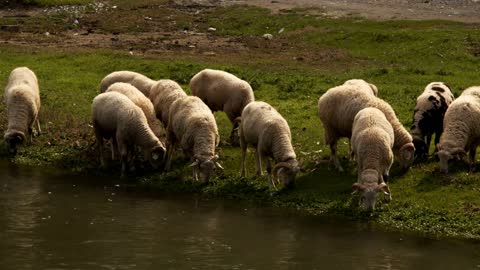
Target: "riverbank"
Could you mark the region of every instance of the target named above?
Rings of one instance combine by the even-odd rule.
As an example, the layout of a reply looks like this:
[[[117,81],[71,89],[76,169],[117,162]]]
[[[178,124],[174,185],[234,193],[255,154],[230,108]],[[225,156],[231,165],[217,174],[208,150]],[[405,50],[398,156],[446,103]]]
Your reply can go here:
[[[248,81],[254,88],[256,99],[272,103],[290,124],[295,149],[300,160],[304,160],[304,170],[298,177],[295,190],[273,192],[269,190],[266,178],[240,178],[240,149],[225,145],[231,126],[223,113],[216,113],[221,139],[220,160],[226,171],[218,171],[212,182],[205,186],[190,182],[191,174],[186,161],[179,155],[174,164],[174,171],[164,174],[146,171],[126,179],[126,184],[158,192],[193,192],[204,196],[228,198],[272,206],[293,208],[319,215],[338,215],[357,220],[372,222],[388,230],[413,232],[436,237],[452,237],[480,239],[480,184],[478,173],[469,174],[466,165],[458,164],[447,177],[441,174],[435,161],[415,165],[403,175],[394,163],[390,186],[394,200],[389,204],[380,203],[373,217],[358,211],[356,200],[350,197],[351,186],[356,179],[355,165],[343,158],[345,173],[337,173],[328,162],[329,149],[323,143],[323,131],[316,113],[317,99],[328,89],[350,78],[362,78],[378,86],[380,97],[392,104],[401,122],[409,128],[416,97],[430,81],[444,81],[452,87],[456,96],[466,87],[478,84],[480,45],[479,25],[436,21],[414,22],[405,21],[377,22],[360,19],[331,19],[306,14],[301,10],[292,10],[273,15],[266,9],[247,7],[220,7],[185,9],[165,6],[170,12],[169,23],[154,15],[154,8],[146,9],[135,7],[136,16],[146,16],[149,11],[152,19],[126,20],[114,25],[100,19],[99,14],[120,17],[128,13],[129,9],[119,10],[84,11],[78,27],[73,24],[69,15],[61,13],[47,18],[41,14],[23,19],[21,32],[0,32],[0,85],[5,85],[9,72],[17,66],[27,66],[36,72],[40,82],[42,105],[40,117],[43,133],[31,146],[21,148],[16,157],[8,157],[2,141],[0,156],[19,164],[56,168],[83,174],[105,175],[119,173],[118,164],[114,163],[109,171],[99,171],[90,118],[90,102],[98,92],[98,84],[105,75],[116,70],[134,70],[155,79],[168,78],[178,81],[188,92],[188,82],[195,73],[206,67],[226,70]],[[6,128],[5,107],[0,104],[0,134]],[[247,173],[252,177],[254,170],[253,153],[249,153]],[[346,158],[348,147],[344,139],[340,144],[340,155]],[[38,29],[40,20],[49,31],[49,36]],[[273,39],[269,40],[262,37],[266,33],[273,33]],[[14,25],[18,19],[6,18]],[[210,26],[217,30],[208,32]]]

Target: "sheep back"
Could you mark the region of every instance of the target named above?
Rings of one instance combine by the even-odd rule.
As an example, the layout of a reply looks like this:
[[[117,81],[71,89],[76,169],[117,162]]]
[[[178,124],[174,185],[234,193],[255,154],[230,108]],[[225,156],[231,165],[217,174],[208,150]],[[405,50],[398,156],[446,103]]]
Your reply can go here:
[[[224,111],[232,122],[238,117],[240,116],[245,106],[254,100],[254,96],[253,91],[249,83],[239,78],[234,75],[224,71],[208,69],[204,69],[195,75],[191,80],[189,85],[193,96],[197,96],[208,105],[212,111]]]
[[[215,149],[218,145],[219,141],[219,135],[215,119],[210,109],[198,97],[186,96],[182,98],[179,98],[171,104],[169,118],[168,133],[173,135],[185,153],[195,158],[203,160],[208,160],[215,156]]]
[[[179,84],[172,80],[159,80],[152,86],[150,95],[149,97],[153,104],[156,115],[157,118],[161,120],[165,127],[168,126],[169,115],[170,107],[175,100],[188,96],[186,94]]]
[[[272,106],[267,103],[258,101],[254,101],[246,106],[242,113],[242,120],[240,125],[241,133],[247,144],[250,144],[267,156],[274,158],[275,162],[281,162],[297,158],[291,143],[291,132],[287,122]]]
[[[151,79],[139,73],[130,71],[117,71],[109,74],[101,81],[100,86],[100,92],[102,93],[106,91],[110,85],[115,84],[113,83],[119,82],[128,83],[134,86],[139,90],[146,96],[148,97],[150,93],[150,87],[156,82]]]
[[[13,70],[10,74],[6,88],[5,87],[4,100],[6,105],[8,126],[5,136],[6,140],[10,136],[20,132],[21,136],[25,139],[25,135],[30,127],[31,128],[34,122],[37,118],[40,107],[40,99],[38,81],[35,73],[26,67],[20,67]]]
[[[480,137],[480,87],[471,87],[465,90],[457,99],[452,102],[445,113],[444,122],[444,133],[440,140],[440,145],[441,150],[464,149],[468,148],[472,144],[476,144]]]
[[[374,85],[365,81],[366,80],[358,79],[350,79],[352,80],[348,80],[342,85],[347,85],[353,87],[359,91],[362,91],[368,94],[373,94],[374,96],[378,96],[378,88]]]
[[[376,108],[366,108],[359,111],[354,120],[352,131],[351,145],[353,151],[357,157],[359,168],[359,174],[366,169],[372,169],[377,170],[380,174],[384,174],[385,170],[389,169],[393,161],[393,156],[392,149],[394,141],[394,132],[390,123],[386,118],[383,112]]]
[[[107,92],[117,92],[122,94],[129,98],[132,102],[140,108],[146,116],[148,124],[154,133],[158,138],[164,137],[164,134],[163,130],[157,121],[157,120],[152,102],[141,92],[137,88],[130,84],[126,83],[115,83],[110,85],[106,91]]]

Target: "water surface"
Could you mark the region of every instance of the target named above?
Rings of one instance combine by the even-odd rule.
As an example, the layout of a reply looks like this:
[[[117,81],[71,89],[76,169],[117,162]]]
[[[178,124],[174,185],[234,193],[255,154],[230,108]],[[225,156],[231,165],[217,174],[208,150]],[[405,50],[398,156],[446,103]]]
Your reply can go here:
[[[320,217],[305,216],[270,208],[254,208],[235,202],[227,202],[200,200],[190,196],[179,198],[154,197],[127,191],[117,184],[117,179],[84,178],[49,173],[36,169],[15,166],[5,162],[0,162],[0,269],[216,269],[480,269],[480,243],[469,241],[434,240],[395,233],[388,233],[375,230],[365,223],[355,223]]]

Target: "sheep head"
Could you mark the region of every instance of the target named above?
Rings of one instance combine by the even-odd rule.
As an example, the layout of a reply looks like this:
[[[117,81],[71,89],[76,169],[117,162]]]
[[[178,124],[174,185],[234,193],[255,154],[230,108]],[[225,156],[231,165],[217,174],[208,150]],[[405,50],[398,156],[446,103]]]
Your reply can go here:
[[[294,158],[292,161],[282,162],[277,163],[274,167],[272,172],[273,174],[273,181],[277,182],[280,180],[282,183],[284,187],[290,187],[294,185],[294,183],[296,175],[300,170],[300,166],[297,161]]]
[[[196,170],[200,177],[200,181],[203,182],[208,182],[211,174],[214,170],[214,169],[218,167],[218,168],[223,169],[223,167],[217,162],[218,156],[219,155],[216,155],[211,158],[206,158],[198,156],[194,158],[194,162],[189,166],[191,167],[195,167]]]
[[[377,96],[378,96],[378,90],[376,86],[370,83],[369,84],[370,88],[371,88],[374,95]]]
[[[162,165],[165,158],[166,150],[164,146],[159,143],[160,144],[156,145],[150,149],[146,155],[152,167],[155,169],[159,168]]]
[[[24,132],[19,131],[15,130],[16,131],[11,131],[7,132],[4,136],[4,139],[6,143],[9,153],[14,154],[16,154],[17,150],[17,145],[22,144],[26,139]]]
[[[408,169],[412,164],[414,159],[415,147],[413,143],[407,143],[400,148],[399,153],[399,160],[400,166],[404,169]]]
[[[386,183],[382,182],[378,184],[379,177],[378,172],[374,171],[368,172],[362,172],[360,180],[361,182],[354,183],[352,186],[353,194],[358,193],[356,192],[361,192],[361,195],[359,203],[361,207],[365,208],[368,211],[374,211],[375,207],[377,195],[379,192],[383,192],[387,197],[388,202],[391,200],[390,191]]]
[[[447,174],[448,172],[448,162],[455,159],[459,160],[463,159],[463,158],[466,154],[465,150],[457,147],[450,150],[446,149],[440,144],[438,144],[437,147],[438,150],[437,155],[439,157],[440,161],[440,171],[443,173]]]
[[[413,142],[415,149],[415,157],[418,158],[422,159],[423,158],[427,155],[428,155],[429,151],[428,147],[424,140],[422,138],[415,136],[413,138]]]

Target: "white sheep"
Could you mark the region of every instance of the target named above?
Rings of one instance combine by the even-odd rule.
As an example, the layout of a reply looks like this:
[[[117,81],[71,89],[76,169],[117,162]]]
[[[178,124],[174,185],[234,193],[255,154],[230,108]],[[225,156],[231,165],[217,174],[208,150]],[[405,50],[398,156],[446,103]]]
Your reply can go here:
[[[5,89],[4,100],[7,112],[8,127],[5,133],[4,138],[10,153],[16,153],[18,143],[21,144],[27,139],[25,134],[28,134],[30,143],[32,142],[33,130],[34,124],[36,124],[37,133],[40,134],[41,130],[38,115],[41,103],[40,99],[38,81],[36,76],[33,71],[26,67],[20,67],[14,69],[10,74],[7,85]]]
[[[114,91],[123,94],[129,98],[134,104],[141,108],[145,115],[148,123],[150,127],[154,133],[158,138],[164,138],[165,134],[156,117],[154,107],[151,101],[141,92],[137,88],[130,84],[126,83],[115,83],[110,85],[106,91],[107,92]]]
[[[351,142],[353,154],[357,157],[357,162],[358,180],[352,187],[354,192],[362,192],[360,203],[368,210],[374,210],[377,194],[379,192],[384,192],[389,202],[391,199],[390,191],[386,183],[388,181],[389,171],[393,162],[393,154],[392,149],[394,142],[394,132],[392,126],[385,116],[383,112],[376,108],[371,107],[360,110],[355,117],[353,121]]]
[[[256,167],[257,175],[262,175],[262,159],[266,164],[270,186],[276,188],[275,183],[280,178],[284,186],[287,187],[294,184],[295,177],[300,169],[292,144],[291,134],[289,126],[287,122],[273,107],[266,103],[257,101],[249,103],[242,112],[240,127],[240,144],[242,152],[241,176],[245,178],[245,164],[247,145],[252,145],[256,150]],[[275,163],[273,170],[273,179],[271,164],[269,158],[273,159]]]
[[[148,125],[147,119],[143,111],[126,96],[117,92],[108,92],[100,94],[94,98],[92,105],[92,117],[98,148],[100,155],[101,166],[104,167],[103,146],[103,139],[112,139],[112,159],[115,159],[115,153],[117,149],[120,155],[122,166],[121,173],[124,177],[126,173],[128,164],[130,169],[135,170],[132,161],[134,152],[137,146],[142,150],[145,158],[151,163],[152,167],[157,168],[162,161],[165,152],[165,148],[161,141],[158,139]]]
[[[453,159],[461,159],[466,155],[466,151],[469,151],[470,170],[473,170],[475,161],[476,149],[480,142],[480,86],[475,86],[467,89],[455,100],[451,103],[445,114],[443,125],[444,125],[444,131],[437,148],[440,161],[440,168],[443,173],[448,173],[448,162]]]
[[[374,96],[378,96],[378,88],[374,85],[365,81],[366,80],[358,79],[350,79],[352,80],[348,80],[342,85],[347,85],[351,86],[360,91],[364,91],[366,93],[373,94]]]
[[[139,90],[146,96],[149,97],[150,89],[155,82],[155,81],[139,73],[130,71],[117,71],[109,74],[101,81],[100,86],[100,92],[102,93],[106,91],[110,85],[115,84],[113,83],[119,82],[128,83],[134,86]]]
[[[422,94],[418,97],[413,117],[413,123],[410,132],[413,138],[413,142],[416,150],[415,155],[420,158],[421,158],[428,154],[432,136],[435,132],[435,138],[434,145],[436,146],[439,143],[441,135],[443,131],[443,120],[445,113],[449,106],[453,102],[454,97],[449,87],[444,82],[433,82],[428,84]],[[438,150],[435,148],[435,152]]]
[[[157,118],[160,119],[164,126],[167,127],[168,123],[170,107],[174,101],[180,98],[186,97],[187,95],[184,91],[179,84],[172,80],[160,80],[155,82],[151,88],[149,97],[153,104]]]
[[[190,96],[186,96],[182,98],[179,98],[171,104],[170,108],[168,125],[167,130],[167,159],[165,168],[168,172],[170,168],[172,158],[175,148],[180,147],[187,156],[191,157],[192,161],[190,167],[193,167],[193,178],[196,182],[200,176],[200,181],[204,182],[208,182],[211,174],[216,166],[222,168],[217,162],[218,157],[215,152],[219,142],[219,135],[215,119],[211,111],[198,97]]]
[[[343,171],[337,155],[337,142],[339,138],[344,137],[350,138],[352,133],[352,124],[357,113],[362,109],[369,107],[375,107],[382,111],[394,129],[395,139],[393,150],[399,161],[402,168],[407,168],[412,164],[415,150],[411,136],[402,125],[396,116],[394,111],[388,103],[370,93],[353,88],[347,84],[329,89],[325,94],[320,97],[318,104],[318,111],[321,122],[323,122],[325,143],[329,145],[331,150],[331,159],[335,166],[339,171]]]
[[[224,71],[208,69],[204,69],[195,75],[191,80],[189,85],[193,96],[197,96],[205,102],[213,112],[217,111],[221,111],[225,112],[233,126],[230,137],[230,142],[235,145],[238,145],[238,134],[236,131],[238,127],[239,119],[245,106],[254,100],[254,94],[252,89],[248,82],[242,80],[234,75]]]

